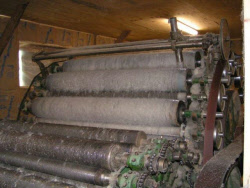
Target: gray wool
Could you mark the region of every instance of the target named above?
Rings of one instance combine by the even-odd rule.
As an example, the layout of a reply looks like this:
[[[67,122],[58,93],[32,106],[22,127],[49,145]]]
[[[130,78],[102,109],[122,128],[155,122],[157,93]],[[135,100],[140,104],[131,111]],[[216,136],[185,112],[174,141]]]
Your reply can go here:
[[[35,99],[32,104],[32,111],[37,117],[67,121],[93,122],[94,123],[106,123],[134,125],[149,125],[153,127],[165,127],[178,125],[177,118],[177,113],[179,102],[175,100],[157,99],[143,99],[135,98],[137,99],[125,98],[105,98],[83,97],[44,97]]]
[[[119,70],[101,70],[91,71],[69,72],[65,72],[49,75],[46,81],[46,86],[49,91],[64,92],[78,93],[86,91],[96,92],[105,91],[112,91],[116,92],[121,91],[153,91],[176,92],[186,92],[186,69],[173,69],[159,68],[157,69],[141,69]]]
[[[167,51],[163,52],[156,52],[146,53],[128,54],[116,55],[96,57],[90,57],[66,61],[63,66],[63,71],[66,72],[76,71],[97,70],[111,70],[124,69],[147,68],[181,68],[183,64],[177,64],[176,59],[175,53],[172,51]],[[201,57],[203,54],[198,50],[191,50],[193,51],[183,52],[183,62],[185,68],[194,69],[195,67],[196,58],[195,57],[196,53],[200,53]]]

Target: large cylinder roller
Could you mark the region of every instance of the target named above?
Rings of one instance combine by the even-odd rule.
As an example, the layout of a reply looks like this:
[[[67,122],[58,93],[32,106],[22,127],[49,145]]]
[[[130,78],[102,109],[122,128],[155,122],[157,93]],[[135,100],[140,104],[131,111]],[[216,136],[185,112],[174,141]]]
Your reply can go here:
[[[111,70],[124,69],[147,68],[178,68],[182,67],[182,64],[177,64],[176,59],[175,53],[171,51],[160,52],[132,54],[106,56],[98,57],[84,58],[73,60],[66,61],[63,66],[63,71],[67,72],[70,71],[97,70]],[[201,53],[197,50],[193,50],[195,51],[183,52],[184,64],[186,68],[194,69],[197,63],[198,65],[201,60]]]
[[[70,121],[75,121],[118,124],[137,125],[149,125],[153,127],[163,127],[180,125],[183,121],[182,115],[182,111],[185,107],[185,105],[182,101],[161,99],[143,99],[135,98],[137,99],[123,98],[110,98],[78,97],[44,97],[35,99],[32,104],[32,111],[35,116],[42,118],[55,119],[59,120]]]
[[[96,168],[94,167],[66,162],[44,158],[34,156],[30,155],[20,154],[8,152],[0,152],[0,162],[3,163],[19,167],[23,167],[23,168],[53,175],[64,178],[66,178],[82,182],[98,185],[104,186],[109,184],[111,177],[110,172],[105,170]]]
[[[53,74],[48,77],[46,81],[46,86],[49,91],[52,91],[64,93],[70,92],[71,93],[93,92],[108,91],[116,92],[123,91],[127,92],[131,91],[134,92],[143,91],[176,92],[186,92],[186,85],[187,73],[190,73],[185,69],[166,69],[162,68],[160,69],[142,69],[120,70],[103,70],[91,71],[69,72],[65,72],[61,73]]]
[[[91,140],[85,140],[73,138],[69,138],[61,137],[53,135],[40,135],[36,134],[24,133],[13,131],[6,131],[2,130],[0,133],[0,151],[10,151],[19,153],[28,154],[60,160],[79,163],[81,164],[93,166],[110,170],[115,170],[117,167],[114,161],[114,157],[119,153],[123,153],[123,148],[119,146],[121,145]]]
[[[12,166],[0,164],[0,187],[3,188],[82,188],[93,187],[91,185],[72,180],[57,177],[42,173],[24,169],[18,168]],[[96,188],[100,186],[95,186],[95,188]]]
[[[114,142],[132,144],[138,146],[146,139],[146,135],[144,132],[140,131],[126,130],[110,129],[106,129],[94,127],[84,127],[67,125],[57,124],[38,123],[34,124],[30,123],[23,123],[14,121],[10,121],[6,122],[2,121],[1,123],[0,121],[0,128],[10,130],[14,130],[24,132],[31,132],[41,134],[50,134],[54,135],[71,137],[76,138],[96,140]]]

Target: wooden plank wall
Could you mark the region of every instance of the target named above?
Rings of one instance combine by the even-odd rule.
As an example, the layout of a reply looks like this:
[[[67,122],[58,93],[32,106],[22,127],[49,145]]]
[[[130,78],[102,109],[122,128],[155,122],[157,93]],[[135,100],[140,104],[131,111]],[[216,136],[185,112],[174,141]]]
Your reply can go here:
[[[97,44],[106,44],[115,42],[115,38],[106,37],[89,33],[75,31],[56,27],[49,26],[31,22],[21,21],[18,27],[15,31],[12,37],[0,58],[0,119],[5,119],[14,120],[17,118],[18,110],[19,106],[24,95],[27,89],[19,87],[19,81],[18,70],[19,72],[18,59],[19,43],[20,41],[30,43],[46,45],[50,46],[67,47],[65,48],[74,47],[85,46]],[[6,25],[8,18],[4,17],[0,17],[0,33],[2,33]]]

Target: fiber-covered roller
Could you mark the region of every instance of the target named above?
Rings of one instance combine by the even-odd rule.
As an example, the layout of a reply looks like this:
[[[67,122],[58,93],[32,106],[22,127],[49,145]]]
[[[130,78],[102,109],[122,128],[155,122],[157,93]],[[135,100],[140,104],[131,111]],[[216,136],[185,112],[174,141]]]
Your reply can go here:
[[[55,188],[79,188],[88,187],[89,185],[87,184],[75,181],[57,177],[46,174],[41,173],[24,169],[18,168],[12,166],[0,164],[0,187],[3,188]]]
[[[40,123],[59,124],[71,125],[73,126],[75,125],[85,127],[94,127],[98,128],[100,127],[110,129],[126,130],[130,131],[131,130],[142,131],[146,133],[147,135],[160,136],[176,137],[180,137],[182,134],[182,128],[180,127],[170,126],[172,127],[158,127],[146,125],[133,125],[121,124],[93,123],[86,122],[68,121],[57,120],[53,119],[37,118],[36,121]]]
[[[47,96],[72,96],[91,97],[114,97],[137,98],[159,98],[170,99],[186,101],[187,99],[187,93],[185,92],[170,92],[160,91],[162,92],[156,91],[121,91],[117,92],[109,91],[104,91],[96,92],[86,91],[78,93],[69,91],[65,92],[52,91],[47,93]]]
[[[176,92],[186,92],[186,84],[187,74],[189,74],[189,71],[185,69],[168,69],[162,68],[160,69],[141,69],[119,70],[103,70],[91,71],[69,72],[64,72],[50,75],[46,81],[46,86],[49,91],[53,91],[65,93],[69,92],[72,93],[79,93],[87,91],[97,92],[104,91],[111,91],[116,92],[123,91],[127,92],[132,91],[143,91]]]
[[[138,125],[149,125],[153,127],[164,127],[176,125],[179,125],[183,122],[182,113],[186,105],[181,101],[161,99],[142,99],[138,98],[134,99],[128,98],[110,98],[80,97],[44,97],[35,99],[32,104],[32,111],[37,117],[67,121],[80,121],[84,122],[107,123],[119,124]]]
[[[85,139],[105,141],[122,143],[131,144],[138,146],[146,139],[146,135],[144,132],[140,131],[127,130],[109,129],[100,128],[94,127],[84,127],[68,125],[56,124],[38,123],[34,124],[30,123],[25,123],[13,121],[10,121],[6,122],[2,121],[1,123],[0,121],[0,128],[8,130],[14,130],[24,132],[31,132],[41,134],[49,134],[61,136]]]
[[[103,168],[110,170],[117,170],[117,165],[114,161],[114,157],[119,153],[123,153],[124,149],[118,144],[109,143],[105,142],[79,139],[75,138],[69,138],[61,137],[53,135],[41,135],[29,133],[25,133],[14,131],[10,131],[2,130],[0,133],[0,151],[8,151],[13,152],[33,155],[38,156],[65,161],[73,162],[96,167]]]
[[[62,161],[55,160],[29,155],[17,153],[5,152],[0,152],[0,162],[3,163],[19,167],[23,167],[23,168],[36,171],[53,175],[59,177],[66,178],[82,182],[90,183],[91,184],[105,186],[103,185],[108,185],[111,178],[111,177],[109,173],[111,172],[101,169],[89,166],[76,164]]]
[[[96,57],[84,58],[73,60],[66,61],[63,66],[63,71],[67,72],[69,71],[104,70],[130,69],[141,68],[179,68],[183,65],[176,62],[176,57],[174,51],[166,51],[164,52],[157,52],[133,54],[118,55],[106,56]],[[195,50],[191,51],[184,51],[183,54],[184,64],[186,68],[193,69],[198,66],[201,60],[201,55],[199,50]]]

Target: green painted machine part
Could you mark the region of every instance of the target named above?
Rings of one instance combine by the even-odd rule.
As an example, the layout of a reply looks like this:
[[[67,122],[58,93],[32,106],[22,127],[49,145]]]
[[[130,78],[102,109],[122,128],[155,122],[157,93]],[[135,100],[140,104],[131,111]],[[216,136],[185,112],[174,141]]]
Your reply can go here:
[[[118,178],[118,182],[117,182],[119,187],[122,188],[136,188],[137,186],[137,182],[139,177],[139,173],[138,173],[134,171],[132,171],[128,168],[124,168],[121,172]]]

